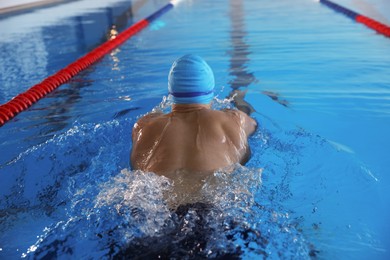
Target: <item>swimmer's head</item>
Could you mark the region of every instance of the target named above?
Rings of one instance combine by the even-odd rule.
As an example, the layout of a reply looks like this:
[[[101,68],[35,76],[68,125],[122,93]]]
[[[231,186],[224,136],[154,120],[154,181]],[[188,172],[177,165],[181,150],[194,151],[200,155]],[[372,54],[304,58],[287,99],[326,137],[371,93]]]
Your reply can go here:
[[[170,70],[168,78],[168,89],[173,98],[174,103],[179,104],[209,104],[212,100],[214,96],[214,86],[215,84],[213,71],[205,61],[201,57],[194,55],[185,55],[174,62]]]

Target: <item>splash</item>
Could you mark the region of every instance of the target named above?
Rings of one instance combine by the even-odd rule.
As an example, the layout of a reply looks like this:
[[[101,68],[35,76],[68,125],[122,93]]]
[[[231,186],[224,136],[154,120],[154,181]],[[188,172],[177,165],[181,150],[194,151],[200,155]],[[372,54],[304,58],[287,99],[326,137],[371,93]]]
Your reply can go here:
[[[213,258],[222,257],[269,256],[275,252],[282,254],[287,251],[292,255],[308,256],[306,242],[290,222],[286,212],[264,211],[265,207],[255,202],[255,198],[261,191],[261,170],[248,168],[237,165],[233,172],[217,171],[206,179],[200,191],[202,201],[181,205],[174,209],[170,208],[165,194],[172,192],[174,182],[165,177],[139,171],[123,170],[112,179],[99,185],[98,191],[85,189],[77,192],[68,211],[68,219],[48,228],[33,247],[35,252],[28,252],[38,258],[55,255],[59,257],[114,258],[152,257],[185,259],[204,257]],[[90,198],[95,193],[94,199]]]

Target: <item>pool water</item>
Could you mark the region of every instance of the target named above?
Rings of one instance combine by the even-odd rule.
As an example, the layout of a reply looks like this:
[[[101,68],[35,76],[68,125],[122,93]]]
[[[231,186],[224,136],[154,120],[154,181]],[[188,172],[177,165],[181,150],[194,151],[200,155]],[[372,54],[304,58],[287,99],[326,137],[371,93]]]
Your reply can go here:
[[[226,257],[286,259],[294,258],[349,259],[388,259],[390,246],[389,226],[390,197],[387,191],[390,186],[389,164],[390,96],[390,40],[313,1],[301,0],[291,1],[219,0],[215,1],[185,1],[108,55],[0,128],[0,259],[51,257],[66,258],[176,257]],[[243,98],[240,104],[248,108],[260,126],[250,140],[252,157],[246,166],[237,165],[232,175],[220,171],[209,177],[201,188],[199,198],[207,202],[185,209],[171,211],[162,198],[172,187],[172,182],[164,177],[131,171],[129,161],[131,128],[139,117],[155,108],[169,111],[169,101],[162,97],[167,96],[167,74],[172,63],[177,57],[189,53],[197,54],[205,58],[215,72],[217,97],[213,105],[216,110],[233,106],[228,100],[234,90],[239,90]],[[62,68],[105,41],[112,24],[120,31],[165,5],[167,1],[107,1],[103,3],[81,0],[1,18],[0,61],[0,104],[4,102]],[[340,4],[385,22],[389,20],[385,1],[339,0]]]

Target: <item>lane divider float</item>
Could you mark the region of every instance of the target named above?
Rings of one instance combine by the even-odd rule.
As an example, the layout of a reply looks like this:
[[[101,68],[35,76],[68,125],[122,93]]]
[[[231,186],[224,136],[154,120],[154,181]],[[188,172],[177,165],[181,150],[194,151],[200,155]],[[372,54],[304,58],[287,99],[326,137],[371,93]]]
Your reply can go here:
[[[379,22],[366,16],[360,14],[328,0],[319,0],[319,2],[332,9],[340,13],[341,13],[355,21],[363,24],[370,28],[387,37],[390,37],[390,28],[389,26]]]
[[[16,96],[6,103],[0,106],[0,127],[20,113],[28,108],[48,94],[63,84],[67,82],[76,75],[89,67],[111,51],[142,30],[155,20],[178,4],[181,0],[173,0],[149,16],[137,22],[118,35],[114,38],[106,42],[67,66],[63,69],[45,79],[41,82],[33,86],[26,91]]]

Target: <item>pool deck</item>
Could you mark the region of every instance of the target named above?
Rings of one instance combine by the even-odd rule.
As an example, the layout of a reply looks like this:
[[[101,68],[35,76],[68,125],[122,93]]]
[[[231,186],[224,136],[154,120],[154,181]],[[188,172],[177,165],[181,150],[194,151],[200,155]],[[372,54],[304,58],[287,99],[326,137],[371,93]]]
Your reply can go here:
[[[55,4],[66,2],[66,0],[15,0],[0,0],[0,15],[5,14],[26,10],[33,8],[36,8],[50,5]]]

